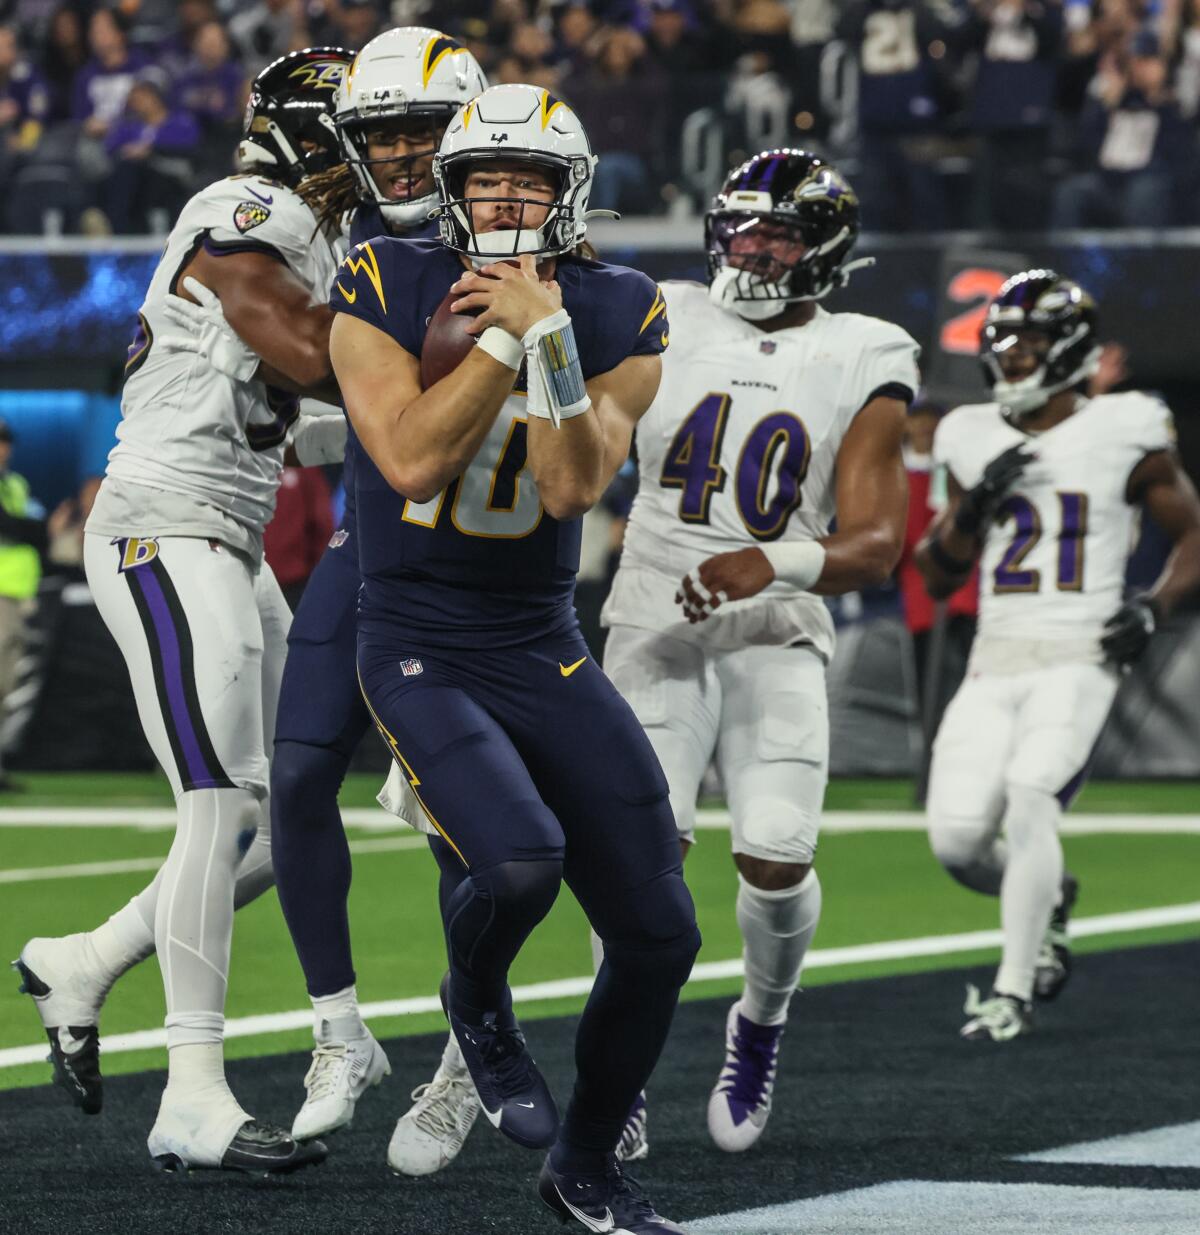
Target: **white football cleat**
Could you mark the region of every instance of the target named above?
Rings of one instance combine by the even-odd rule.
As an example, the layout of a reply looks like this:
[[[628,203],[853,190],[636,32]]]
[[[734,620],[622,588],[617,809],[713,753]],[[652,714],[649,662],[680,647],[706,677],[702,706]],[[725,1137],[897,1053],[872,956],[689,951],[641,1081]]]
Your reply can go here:
[[[329,1022],[323,1021],[311,1064],[304,1081],[308,1096],[293,1121],[292,1136],[299,1141],[306,1141],[347,1126],[351,1123],[356,1104],[366,1090],[379,1084],[392,1071],[385,1052],[369,1032],[360,1037],[333,1039],[328,1036]]]
[[[79,933],[60,938],[35,938],[28,941],[13,966],[22,978],[20,990],[30,995],[48,1036],[55,1080],[85,1113],[94,1114],[102,1109],[103,1092],[99,1061],[98,1020],[110,983],[97,976],[99,967],[86,934]]]
[[[983,999],[978,988],[968,983],[966,1000],[963,1011],[968,1018],[959,1035],[969,1040],[982,1041],[1007,1042],[1032,1031],[1033,1025],[1031,1004],[1016,997],[993,990],[988,999]]]
[[[472,1080],[458,1049],[456,1040],[452,1037],[433,1079],[411,1092],[415,1104],[398,1121],[388,1147],[387,1158],[389,1167],[398,1174],[417,1176],[433,1174],[449,1165],[458,1154],[480,1111],[480,1103]]]
[[[780,1043],[785,1026],[761,1026],[742,1016],[740,1000],[731,1007],[727,1020],[725,1061],[717,1083],[710,1096],[707,1115],[708,1128],[715,1145],[727,1152],[741,1152],[753,1145],[764,1131],[771,1109]]]
[[[631,1109],[615,1151],[616,1159],[621,1162],[631,1162],[645,1159],[649,1154],[648,1131],[648,1112],[645,1091],[641,1091]]]

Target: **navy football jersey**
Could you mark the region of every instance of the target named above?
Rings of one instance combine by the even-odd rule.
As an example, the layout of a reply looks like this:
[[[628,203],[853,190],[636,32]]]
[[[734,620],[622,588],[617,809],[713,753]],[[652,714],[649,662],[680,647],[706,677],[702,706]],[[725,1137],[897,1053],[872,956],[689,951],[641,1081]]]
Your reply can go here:
[[[364,453],[347,416],[348,428],[343,470],[343,486],[345,497],[343,527],[353,531],[356,517],[355,498],[355,474],[358,462]],[[372,202],[360,204],[356,209],[352,218],[349,236],[351,246],[356,246],[387,230],[379,205]],[[436,237],[438,230],[436,221],[429,221],[406,233],[404,238],[419,239]]]
[[[546,514],[527,466],[525,397],[516,389],[502,408],[489,435],[469,468],[429,502],[416,503],[395,492],[361,450],[355,468],[360,563],[365,582],[360,598],[360,629],[386,629],[429,646],[507,646],[568,629],[575,621],[571,598],[579,559],[580,520],[558,521]],[[378,237],[353,249],[340,270],[329,299],[332,310],[352,314],[387,334],[414,357],[419,357],[429,320],[464,269],[460,257],[437,242]],[[667,345],[666,305],[655,283],[637,271],[576,258],[561,258],[554,273],[572,320],[584,376],[589,379],[617,367],[627,356],[659,354]]]

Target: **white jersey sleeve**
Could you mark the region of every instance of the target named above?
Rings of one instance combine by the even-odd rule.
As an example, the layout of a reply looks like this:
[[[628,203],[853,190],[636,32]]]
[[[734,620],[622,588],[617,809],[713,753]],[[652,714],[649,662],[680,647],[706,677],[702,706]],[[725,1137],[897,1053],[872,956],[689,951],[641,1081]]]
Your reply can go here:
[[[977,484],[989,462],[1014,444],[1024,443],[1036,457],[1011,489],[985,535],[980,565],[980,616],[978,645],[984,655],[998,641],[1061,642],[1066,657],[1100,660],[1098,641],[1104,623],[1121,604],[1126,561],[1138,527],[1137,512],[1128,502],[1129,475],[1147,454],[1170,447],[1172,440],[1171,412],[1160,401],[1137,392],[1083,400],[1077,412],[1048,431],[1026,435],[1007,422],[996,404],[964,406],[950,413],[936,429],[934,456],[965,490]]]
[[[659,391],[636,431],[639,483],[620,566],[604,615],[605,622],[660,630],[722,647],[807,641],[829,656],[834,636],[827,608],[821,598],[777,581],[754,598],[729,604],[704,623],[690,627],[672,599],[683,575],[712,555],[772,541],[817,539],[826,535],[834,512],[834,481],[837,454],[850,423],[875,394],[909,398],[915,393],[917,344],[898,328],[865,316],[829,313],[819,307],[807,325],[769,333],[713,305],[701,284],[663,283],[670,333]]]
[[[324,303],[341,257],[341,242],[318,232],[314,213],[289,187],[255,176],[233,176],[208,186],[187,203],[170,235],[139,312],[136,335],[129,351],[117,444],[109,456],[106,481],[89,526],[100,532],[130,535],[151,533],[150,522],[165,533],[214,535],[216,527],[243,529],[242,547],[257,553],[263,528],[273,513],[287,431],[299,412],[296,397],[253,380],[239,382],[222,375],[196,355],[155,348],[156,337],[173,329],[163,310],[190,261],[202,249],[218,257],[256,251],[282,263],[308,288],[313,303]],[[115,490],[129,484],[172,496],[161,511],[140,491],[134,501],[117,502]],[[131,510],[141,511],[148,526],[133,528],[125,524]]]

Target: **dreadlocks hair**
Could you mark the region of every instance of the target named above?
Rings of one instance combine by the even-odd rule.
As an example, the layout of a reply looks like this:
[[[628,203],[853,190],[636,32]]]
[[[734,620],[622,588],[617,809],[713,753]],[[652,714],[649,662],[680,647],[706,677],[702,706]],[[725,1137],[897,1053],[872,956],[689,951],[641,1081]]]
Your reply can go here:
[[[304,179],[296,191],[313,211],[318,221],[317,230],[337,231],[344,216],[360,204],[360,187],[350,167],[342,163]]]

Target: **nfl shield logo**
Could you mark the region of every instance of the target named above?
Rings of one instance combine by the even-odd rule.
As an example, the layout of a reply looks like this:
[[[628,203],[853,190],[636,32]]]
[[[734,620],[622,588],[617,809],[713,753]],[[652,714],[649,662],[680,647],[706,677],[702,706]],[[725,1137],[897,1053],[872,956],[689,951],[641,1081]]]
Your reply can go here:
[[[423,665],[419,659],[408,659],[400,661],[400,667],[403,675],[407,677],[421,674],[423,671]]]
[[[348,532],[342,528],[333,533],[329,543],[328,547],[334,549],[339,548],[348,540]]]
[[[764,340],[760,342],[760,352],[769,355],[774,354],[777,348],[777,343],[772,340]]]

